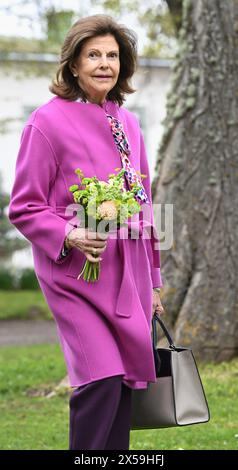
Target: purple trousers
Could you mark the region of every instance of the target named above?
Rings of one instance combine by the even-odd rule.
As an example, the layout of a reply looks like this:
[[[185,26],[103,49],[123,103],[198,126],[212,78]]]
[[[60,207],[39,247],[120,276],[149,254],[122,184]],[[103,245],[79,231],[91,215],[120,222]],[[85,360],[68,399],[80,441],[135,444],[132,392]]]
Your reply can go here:
[[[129,450],[130,432],[131,406],[132,389],[126,386],[122,381],[122,374],[95,381],[77,388],[73,391],[69,402],[70,412],[69,445],[69,450]]]

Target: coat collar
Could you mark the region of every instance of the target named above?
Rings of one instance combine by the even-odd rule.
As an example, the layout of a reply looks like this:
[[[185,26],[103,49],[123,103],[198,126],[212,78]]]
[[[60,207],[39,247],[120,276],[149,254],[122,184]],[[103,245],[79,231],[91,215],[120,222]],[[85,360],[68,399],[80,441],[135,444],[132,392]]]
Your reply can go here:
[[[98,107],[104,109],[105,112],[108,113],[109,113],[109,109],[111,101],[107,100],[106,99],[102,105],[100,105],[96,103],[90,102],[89,100],[85,100],[81,98],[76,99],[78,100],[74,100],[77,102],[86,104],[90,104]]]

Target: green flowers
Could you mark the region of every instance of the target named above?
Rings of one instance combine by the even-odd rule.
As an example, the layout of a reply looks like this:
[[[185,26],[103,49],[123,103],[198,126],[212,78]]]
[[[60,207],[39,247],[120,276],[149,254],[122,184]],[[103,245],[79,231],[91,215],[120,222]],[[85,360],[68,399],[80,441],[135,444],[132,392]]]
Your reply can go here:
[[[73,184],[69,189],[73,194],[74,201],[81,204],[84,208],[87,215],[94,218],[98,222],[101,220],[114,220],[118,224],[122,224],[130,217],[134,214],[139,212],[141,208],[139,203],[136,201],[135,196],[140,188],[137,184],[133,185],[132,189],[127,191],[124,187],[124,175],[125,169],[121,169],[118,174],[109,174],[107,182],[98,180],[96,176],[89,178],[84,177],[82,170],[78,168],[74,171],[78,176],[80,180],[80,185]],[[106,201],[110,201],[110,204],[105,204]],[[85,186],[81,190],[80,186]]]
[[[73,196],[74,202],[83,206],[85,215],[85,227],[90,227],[92,221],[97,228],[101,221],[108,221],[105,226],[105,231],[109,231],[112,226],[118,229],[133,215],[141,211],[141,207],[135,198],[140,187],[136,184],[132,185],[132,190],[126,190],[124,186],[124,175],[125,169],[116,168],[115,171],[120,171],[116,174],[109,174],[107,182],[98,180],[96,176],[90,177],[85,177],[81,169],[77,168],[75,171],[80,181],[79,185],[75,184],[70,186],[69,189]],[[80,274],[79,273],[78,279],[82,276],[85,281],[90,282],[94,282],[99,279],[100,269],[100,262],[92,263],[87,259]],[[140,174],[142,179],[147,176]]]

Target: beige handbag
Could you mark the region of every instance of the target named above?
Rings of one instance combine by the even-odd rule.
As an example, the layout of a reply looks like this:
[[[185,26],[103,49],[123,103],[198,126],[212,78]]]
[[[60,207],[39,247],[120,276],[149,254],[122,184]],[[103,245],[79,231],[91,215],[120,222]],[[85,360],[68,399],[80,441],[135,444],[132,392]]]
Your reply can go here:
[[[175,346],[170,334],[159,316],[155,313],[152,320],[153,346],[157,381],[149,383],[147,389],[132,390],[132,404],[131,429],[161,428],[165,427],[180,426],[209,422],[210,416],[209,409],[201,380],[192,350],[188,348],[180,347]],[[157,342],[156,321],[158,321],[169,342],[169,349],[157,348]]]

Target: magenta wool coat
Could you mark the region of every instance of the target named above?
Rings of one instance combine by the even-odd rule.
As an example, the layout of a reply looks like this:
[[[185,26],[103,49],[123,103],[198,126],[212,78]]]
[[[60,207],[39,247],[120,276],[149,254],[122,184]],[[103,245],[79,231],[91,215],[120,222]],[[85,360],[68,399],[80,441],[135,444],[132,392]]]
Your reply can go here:
[[[127,136],[131,149],[130,162],[135,169],[149,176],[142,181],[151,202],[149,170],[143,138],[137,117],[130,111],[108,100],[101,106],[94,103],[64,100],[58,97],[54,97],[31,114],[24,128],[16,164],[16,173],[10,201],[9,219],[32,244],[35,271],[42,291],[56,322],[60,342],[64,356],[71,386],[76,387],[107,377],[122,374],[124,383],[132,388],[146,388],[149,382],[156,382],[151,335],[152,301],[152,288],[161,286],[159,250],[155,248],[155,239],[145,239],[141,236],[127,239],[109,236],[106,249],[102,255],[100,278],[97,283],[89,283],[77,278],[85,260],[85,255],[74,247],[64,259],[59,259],[65,236],[72,227],[72,212],[64,209],[74,202],[68,186],[79,183],[73,170],[80,167],[88,178],[95,175],[102,180],[107,180],[109,174],[122,165],[105,111],[121,121]],[[152,205],[149,205],[151,221],[153,225]]]

